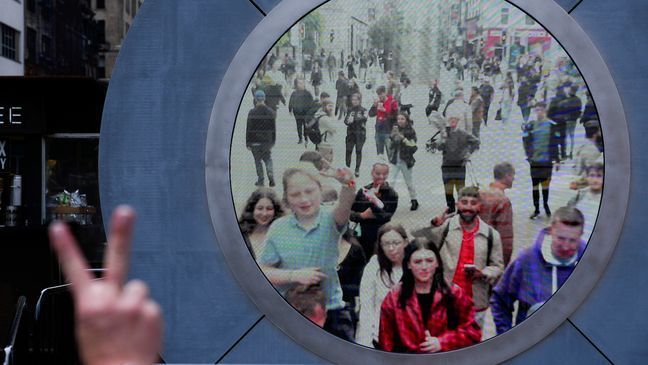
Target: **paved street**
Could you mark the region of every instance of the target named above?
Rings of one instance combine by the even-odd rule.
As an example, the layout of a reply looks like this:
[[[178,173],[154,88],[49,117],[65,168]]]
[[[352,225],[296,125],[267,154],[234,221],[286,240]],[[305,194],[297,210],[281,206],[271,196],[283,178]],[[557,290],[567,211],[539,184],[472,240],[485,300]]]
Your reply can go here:
[[[528,218],[533,210],[529,166],[522,147],[520,126],[522,119],[519,108],[514,106],[511,120],[506,123],[493,120],[498,107],[492,104],[488,125],[481,128],[481,148],[472,157],[472,175],[475,181],[482,186],[487,186],[492,180],[492,169],[495,164],[506,161],[515,165],[516,177],[513,188],[507,192],[513,204],[515,237],[513,259],[522,248],[530,246],[538,231],[549,223],[543,213],[540,219],[532,221]],[[418,150],[415,155],[414,180],[420,206],[419,211],[411,212],[409,195],[402,175],[394,184],[400,198],[398,209],[392,220],[401,223],[410,231],[429,224],[430,218],[444,210],[446,205],[440,167],[442,153],[427,153],[424,142],[436,133],[436,129],[427,122],[424,111],[428,98],[427,82],[412,79],[417,97],[414,102],[413,115],[414,125],[418,138]],[[231,153],[233,197],[238,209],[242,209],[247,198],[255,189],[256,175],[252,155],[245,147],[245,130],[247,114],[252,107],[252,97],[249,89],[242,103],[235,128]],[[304,144],[297,144],[297,135],[294,118],[288,114],[287,106],[280,105],[277,118],[277,141],[272,153],[278,195],[282,196],[281,175],[285,169],[296,164],[301,153],[305,151]],[[572,161],[566,161],[554,175],[551,185],[550,206],[553,211],[564,205],[577,192],[568,188],[569,182],[573,180]],[[370,183],[370,167],[377,159],[374,135],[375,118],[370,118],[367,124],[367,138],[363,151],[363,159],[359,184]],[[344,139],[347,127],[340,120],[334,142],[334,166],[344,166]],[[442,70],[440,85],[443,95],[442,107],[455,86],[454,74]],[[363,96],[363,106],[368,109],[376,96],[375,87],[369,91],[361,84]],[[321,88],[335,98],[334,84],[326,82]],[[584,142],[584,129],[578,125],[576,146]],[[489,318],[484,333],[485,339],[495,334]],[[463,86],[468,99],[470,83],[467,79]],[[466,182],[468,186],[472,180],[470,172]],[[493,100],[500,99],[497,94]]]

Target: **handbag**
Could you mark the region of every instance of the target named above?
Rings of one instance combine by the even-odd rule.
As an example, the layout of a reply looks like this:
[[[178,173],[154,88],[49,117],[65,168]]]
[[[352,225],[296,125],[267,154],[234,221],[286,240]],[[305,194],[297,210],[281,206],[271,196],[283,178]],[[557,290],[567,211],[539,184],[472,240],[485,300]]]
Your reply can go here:
[[[465,164],[466,170],[466,179],[468,182],[469,180],[473,187],[474,186],[479,188],[480,186],[475,174],[474,167],[470,159],[468,159]]]
[[[496,113],[495,120],[500,121],[502,120],[502,111],[501,109],[502,108],[498,109]]]

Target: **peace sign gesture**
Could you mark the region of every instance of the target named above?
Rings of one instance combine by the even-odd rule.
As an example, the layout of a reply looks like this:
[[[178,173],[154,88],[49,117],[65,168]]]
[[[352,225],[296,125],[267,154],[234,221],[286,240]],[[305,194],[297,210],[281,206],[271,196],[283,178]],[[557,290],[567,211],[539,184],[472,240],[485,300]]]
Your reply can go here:
[[[326,177],[333,178],[342,184],[346,184],[354,179],[354,174],[350,169],[345,167],[341,168],[335,168],[329,167],[328,169],[320,171],[320,175]]]
[[[115,209],[111,221],[109,239],[104,261],[106,270],[103,280],[95,280],[88,270],[88,265],[67,225],[57,222],[50,225],[49,234],[51,245],[57,254],[65,275],[71,284],[71,290],[75,305],[75,314],[76,336],[82,361],[86,365],[139,364],[151,364],[156,361],[161,345],[162,328],[161,311],[158,305],[148,297],[148,288],[142,281],[133,280],[124,285],[128,270],[130,245],[135,217],[134,211],[130,207],[120,206]]]

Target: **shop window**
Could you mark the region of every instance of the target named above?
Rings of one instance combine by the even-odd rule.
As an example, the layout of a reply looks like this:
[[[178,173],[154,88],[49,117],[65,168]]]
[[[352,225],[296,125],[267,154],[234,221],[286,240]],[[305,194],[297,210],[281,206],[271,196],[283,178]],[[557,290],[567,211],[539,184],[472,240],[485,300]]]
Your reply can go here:
[[[25,58],[30,60],[35,61],[37,57],[37,37],[36,30],[28,27],[26,30],[26,38],[27,36],[26,44],[26,48],[27,52]]]
[[[45,163],[46,179],[46,220],[59,219],[76,222],[82,225],[101,224],[101,218],[99,200],[98,177],[98,136],[86,137],[80,137],[72,135],[63,137],[55,136],[46,139],[46,159]]]
[[[98,41],[101,43],[105,43],[106,41],[105,33],[106,27],[105,20],[100,20],[97,22],[98,34]]]
[[[20,33],[16,30],[4,24],[0,24],[1,40],[2,44],[1,55],[4,57],[14,61],[19,61],[19,45]]]

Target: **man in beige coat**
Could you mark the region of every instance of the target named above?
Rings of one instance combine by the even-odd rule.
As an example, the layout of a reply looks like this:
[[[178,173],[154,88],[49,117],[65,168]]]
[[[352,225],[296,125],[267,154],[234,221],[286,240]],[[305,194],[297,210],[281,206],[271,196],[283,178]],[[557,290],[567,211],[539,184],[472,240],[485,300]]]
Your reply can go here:
[[[460,190],[457,204],[458,214],[450,218],[439,227],[430,227],[414,232],[414,236],[422,236],[436,243],[440,249],[441,257],[443,261],[445,280],[459,286],[468,294],[472,296],[476,312],[476,321],[483,326],[485,312],[488,308],[490,287],[495,284],[503,272],[504,267],[502,255],[502,245],[499,233],[480,218],[478,214],[481,208],[481,198],[477,187],[469,186]]]

